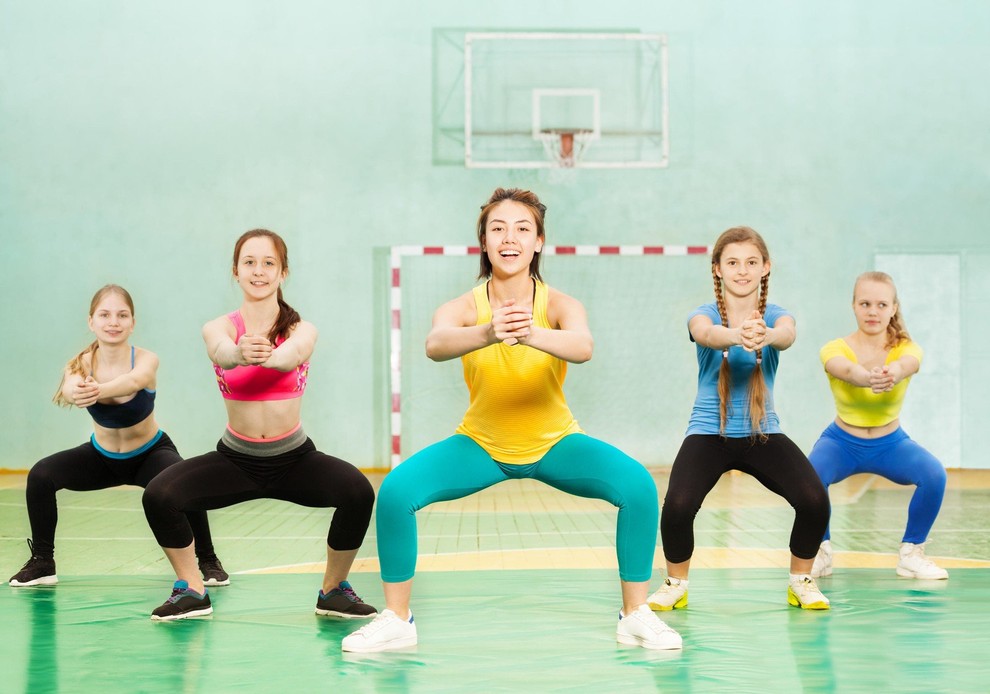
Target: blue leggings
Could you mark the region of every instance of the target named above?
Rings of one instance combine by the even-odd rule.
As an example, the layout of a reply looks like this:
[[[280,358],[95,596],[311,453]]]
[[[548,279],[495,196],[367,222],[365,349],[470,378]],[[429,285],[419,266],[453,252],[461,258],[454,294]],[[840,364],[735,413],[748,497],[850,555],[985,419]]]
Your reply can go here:
[[[810,461],[826,487],[857,473],[874,473],[901,485],[917,485],[909,505],[907,526],[902,541],[917,544],[925,542],[938,514],[942,502],[947,477],[945,469],[934,456],[914,441],[900,428],[885,436],[875,439],[865,439],[853,436],[840,428],[833,422],[823,432],[809,456]],[[824,538],[829,540],[830,534],[827,529]]]
[[[416,511],[434,502],[459,499],[511,478],[532,478],[574,495],[605,500],[619,508],[616,541],[620,579],[637,583],[650,580],[656,541],[658,514],[658,496],[654,480],[642,465],[611,445],[582,434],[570,434],[554,445],[540,461],[527,465],[499,464],[469,436],[456,435],[421,450],[387,475],[379,491],[376,515],[378,547],[382,580],[389,583],[403,582],[414,577],[417,556]]]

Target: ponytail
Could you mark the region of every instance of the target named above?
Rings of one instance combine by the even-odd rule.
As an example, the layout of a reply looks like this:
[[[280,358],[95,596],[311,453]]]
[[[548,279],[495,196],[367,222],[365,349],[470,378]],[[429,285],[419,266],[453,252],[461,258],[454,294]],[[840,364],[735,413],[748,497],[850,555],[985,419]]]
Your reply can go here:
[[[279,308],[279,312],[275,322],[268,336],[269,341],[274,345],[277,338],[286,338],[293,327],[301,321],[301,316],[296,310],[286,303],[283,298],[281,286],[277,288],[277,301]]]
[[[94,340],[90,345],[79,353],[67,363],[63,375],[58,387],[52,398],[52,402],[58,406],[69,407],[73,405],[63,394],[66,373],[86,377],[88,375],[85,368],[86,356],[89,355],[89,362],[91,372],[95,361],[96,352],[99,346],[98,341]]]

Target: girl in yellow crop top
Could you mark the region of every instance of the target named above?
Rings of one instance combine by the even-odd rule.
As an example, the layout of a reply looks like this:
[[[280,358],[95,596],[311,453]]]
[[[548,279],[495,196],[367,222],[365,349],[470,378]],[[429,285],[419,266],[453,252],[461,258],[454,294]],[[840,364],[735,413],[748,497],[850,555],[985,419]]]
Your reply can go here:
[[[618,642],[655,649],[680,649],[681,637],[656,617],[645,603],[656,541],[658,501],[655,483],[642,465],[612,446],[583,434],[566,403],[562,387],[568,363],[581,363],[591,359],[593,344],[584,308],[577,300],[543,284],[539,267],[545,236],[543,222],[546,208],[531,191],[498,188],[483,206],[477,225],[482,277],[488,281],[442,306],[434,313],[433,326],[426,340],[426,354],[436,362],[461,357],[470,398],[469,408],[454,435],[415,454],[387,475],[379,492],[376,514],[379,558],[387,608],[370,624],[344,638],[342,649],[354,652],[392,651],[417,644],[418,636],[409,606],[417,552],[416,511],[434,502],[461,498],[508,479],[532,477],[571,494],[606,500],[618,507],[617,549],[623,606],[616,632]],[[481,628],[485,617],[478,611],[474,627],[465,623],[465,629]]]
[[[836,405],[837,417],[822,434],[809,457],[826,487],[857,473],[874,473],[902,485],[915,485],[916,489],[909,505],[907,526],[901,542],[896,573],[901,577],[925,579],[946,579],[948,573],[925,556],[924,545],[941,506],[946,482],[946,470],[934,456],[911,439],[900,427],[899,414],[910,378],[919,370],[923,352],[912,340],[903,325],[895,286],[891,277],[883,272],[867,272],[857,278],[854,289],[853,307],[858,327],[851,335],[827,343],[820,352]],[[811,572],[814,577],[832,574],[832,547],[827,530]]]

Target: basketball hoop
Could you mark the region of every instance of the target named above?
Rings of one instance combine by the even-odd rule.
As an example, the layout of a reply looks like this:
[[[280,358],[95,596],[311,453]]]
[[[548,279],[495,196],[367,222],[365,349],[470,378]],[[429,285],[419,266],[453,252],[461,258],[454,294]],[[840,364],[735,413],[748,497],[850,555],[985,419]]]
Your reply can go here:
[[[538,139],[542,142],[545,154],[556,168],[574,168],[580,161],[588,145],[594,138],[594,131],[590,129],[551,129],[539,131]]]

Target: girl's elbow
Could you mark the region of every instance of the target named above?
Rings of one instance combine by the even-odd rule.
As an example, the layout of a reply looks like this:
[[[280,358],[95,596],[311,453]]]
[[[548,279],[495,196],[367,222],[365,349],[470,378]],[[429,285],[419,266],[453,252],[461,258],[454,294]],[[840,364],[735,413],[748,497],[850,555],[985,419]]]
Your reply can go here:
[[[585,345],[579,350],[573,363],[584,363],[592,359],[594,348],[594,343],[592,339],[589,339]]]
[[[431,360],[435,362],[442,362],[450,358],[442,351],[440,345],[436,342],[438,341],[428,338],[425,347],[426,356]]]

